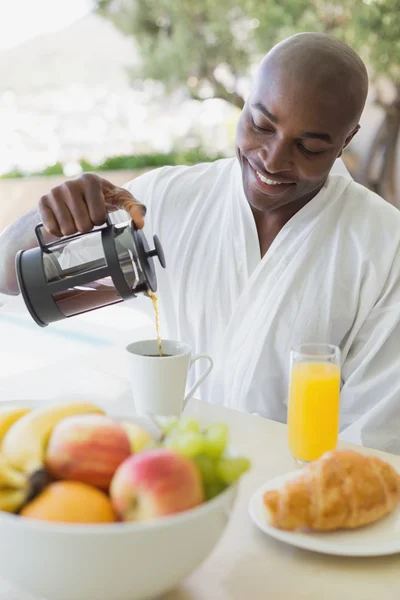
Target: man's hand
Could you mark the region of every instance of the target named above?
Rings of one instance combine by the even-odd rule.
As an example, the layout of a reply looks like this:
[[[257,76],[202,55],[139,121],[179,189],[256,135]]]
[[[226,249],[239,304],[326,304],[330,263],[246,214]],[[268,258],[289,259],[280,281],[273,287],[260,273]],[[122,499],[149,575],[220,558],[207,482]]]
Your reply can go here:
[[[43,196],[39,203],[39,213],[44,226],[48,233],[58,237],[91,231],[93,227],[103,225],[106,221],[107,213],[121,209],[125,209],[130,215],[136,225],[140,230],[144,225],[145,207],[141,204],[127,191],[92,173],[85,173],[76,179],[67,181],[51,189],[49,193]]]

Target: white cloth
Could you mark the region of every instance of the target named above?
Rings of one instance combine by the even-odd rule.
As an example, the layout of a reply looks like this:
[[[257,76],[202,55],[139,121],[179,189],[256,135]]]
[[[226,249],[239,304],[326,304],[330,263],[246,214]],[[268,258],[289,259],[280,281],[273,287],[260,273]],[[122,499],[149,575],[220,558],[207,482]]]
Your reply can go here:
[[[201,388],[201,397],[205,400],[253,413],[282,422],[286,420],[290,347],[305,342],[326,342],[338,345],[342,351],[341,437],[348,441],[400,453],[400,212],[373,193],[354,182],[338,160],[323,189],[284,226],[262,260],[253,215],[243,192],[240,169],[235,158],[189,167],[165,167],[148,172],[124,186],[148,208],[145,232],[150,240],[153,233],[159,235],[166,256],[167,270],[157,269],[163,335],[188,342],[195,352],[210,352],[217,366]],[[126,221],[127,215],[122,211],[112,216],[114,221]],[[196,377],[204,366],[196,363]]]

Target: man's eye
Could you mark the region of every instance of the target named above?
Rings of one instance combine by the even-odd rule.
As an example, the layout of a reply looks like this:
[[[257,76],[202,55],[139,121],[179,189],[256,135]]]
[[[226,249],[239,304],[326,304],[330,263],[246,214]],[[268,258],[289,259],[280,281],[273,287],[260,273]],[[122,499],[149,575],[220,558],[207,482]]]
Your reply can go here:
[[[256,124],[252,116],[250,119],[251,124],[255,130],[259,131],[272,133],[272,130],[268,128],[262,127]]]
[[[301,144],[299,144],[299,147],[301,151],[308,155],[318,155],[323,153],[325,151],[323,150],[313,151],[306,148]]]

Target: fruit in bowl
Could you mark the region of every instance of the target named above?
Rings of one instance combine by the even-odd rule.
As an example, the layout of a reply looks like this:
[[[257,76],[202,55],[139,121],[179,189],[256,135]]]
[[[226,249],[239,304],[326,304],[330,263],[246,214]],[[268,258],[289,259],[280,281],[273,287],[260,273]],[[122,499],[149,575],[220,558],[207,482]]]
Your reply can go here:
[[[69,523],[112,523],[118,521],[110,500],[105,493],[84,483],[73,481],[59,481],[50,484],[33,500],[24,506],[20,512],[20,516],[46,521]]]
[[[165,419],[157,424],[157,434],[133,421],[121,420],[105,414],[103,410],[94,404],[69,402],[58,405],[34,408],[6,408],[0,414],[0,510],[18,513],[25,517],[37,514],[30,506],[39,497],[36,503],[45,504],[44,498],[48,498],[48,488],[54,480],[79,482],[106,492],[119,519],[123,521],[142,521],[184,511],[214,498],[238,480],[250,467],[247,458],[232,456],[228,450],[229,428],[223,423],[213,423],[203,428],[195,419]],[[66,495],[60,495],[60,512],[52,509],[50,520],[56,520],[55,515],[60,514],[60,521],[64,520],[61,507]],[[47,511],[41,511],[41,518],[45,518]],[[52,503],[56,502],[55,495],[51,495]],[[70,513],[67,520],[74,521]]]
[[[13,468],[4,457],[0,453],[0,511],[15,512],[20,508],[29,497],[30,487],[28,478],[22,473]]]
[[[110,495],[112,503],[121,520],[128,521],[143,521],[184,511],[199,505],[204,501],[204,494],[201,474],[195,463],[188,458],[165,448],[160,448],[143,452],[131,456],[122,463],[116,471],[110,486]]]
[[[1,443],[1,452],[12,467],[30,475],[42,469],[45,450],[51,433],[58,422],[72,415],[97,413],[104,414],[102,409],[91,403],[77,402],[66,402],[48,406],[39,406],[15,421],[6,433]]]
[[[164,426],[160,425],[164,434],[161,440],[160,444],[190,458],[195,463],[201,474],[206,501],[212,499],[238,480],[251,467],[248,458],[235,456],[228,448],[229,434],[228,426],[224,423],[212,423],[203,428],[196,420],[190,418],[166,422]]]
[[[56,600],[145,600],[160,597],[180,583],[206,559],[221,538],[232,513],[236,495],[236,486],[232,485],[212,500],[189,510],[149,521],[85,524],[57,523],[0,512],[0,576],[31,596]]]
[[[220,538],[230,517],[237,490],[236,482],[249,467],[248,461],[229,452],[228,428],[223,424],[213,424],[204,428],[194,420],[172,421],[160,427],[159,434],[150,439],[142,432],[132,430],[135,436],[140,433],[142,444],[140,453],[130,446],[130,454],[117,466],[108,493],[85,482],[61,479],[53,480],[47,468],[63,446],[70,449],[70,443],[56,444],[64,421],[77,412],[82,416],[71,422],[76,424],[87,414],[105,415],[103,411],[90,405],[80,408],[64,405],[61,411],[59,406],[36,408],[13,423],[3,440],[9,437],[4,451],[0,447],[0,486],[3,460],[5,478],[22,491],[10,510],[19,514],[9,514],[0,508],[0,576],[34,596],[60,600],[143,600],[163,594],[187,577],[211,552]],[[31,479],[40,475],[44,477],[41,484],[32,489]],[[115,417],[107,416],[116,426],[121,421]],[[18,425],[27,416],[29,421]],[[74,472],[79,472],[79,465],[75,465]]]
[[[10,404],[0,408],[0,511],[17,512],[26,503],[35,497],[51,481],[51,477],[44,467],[43,462],[46,445],[50,434],[56,423],[70,415],[84,413],[103,413],[100,408],[90,403],[74,402],[67,402],[52,406],[40,407],[35,408]]]
[[[131,445],[131,449],[132,453],[136,453],[141,451],[150,445],[154,441],[151,433],[142,427],[140,427],[137,423],[128,421],[121,421],[121,424],[128,436]]]
[[[106,415],[88,414],[71,416],[60,421],[53,430],[48,443],[45,455],[45,467],[55,479],[79,481],[107,491],[117,467],[131,454],[131,446],[129,438],[125,430],[119,422]]]

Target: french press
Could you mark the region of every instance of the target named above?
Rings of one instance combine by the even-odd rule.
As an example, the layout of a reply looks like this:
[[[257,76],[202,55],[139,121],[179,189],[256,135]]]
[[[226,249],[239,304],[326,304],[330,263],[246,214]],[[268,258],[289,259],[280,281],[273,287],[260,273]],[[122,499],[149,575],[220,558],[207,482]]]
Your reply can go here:
[[[18,283],[26,306],[35,322],[42,327],[57,321],[122,301],[136,296],[141,293],[155,292],[158,288],[153,257],[157,256],[161,266],[165,269],[165,260],[162,247],[157,236],[153,237],[154,249],[150,250],[144,232],[137,229],[133,221],[123,225],[113,225],[107,216],[106,225],[86,233],[80,233],[64,237],[49,243],[44,242],[42,229],[44,224],[40,223],[34,228],[39,247],[19,251],[16,257],[16,270]]]

